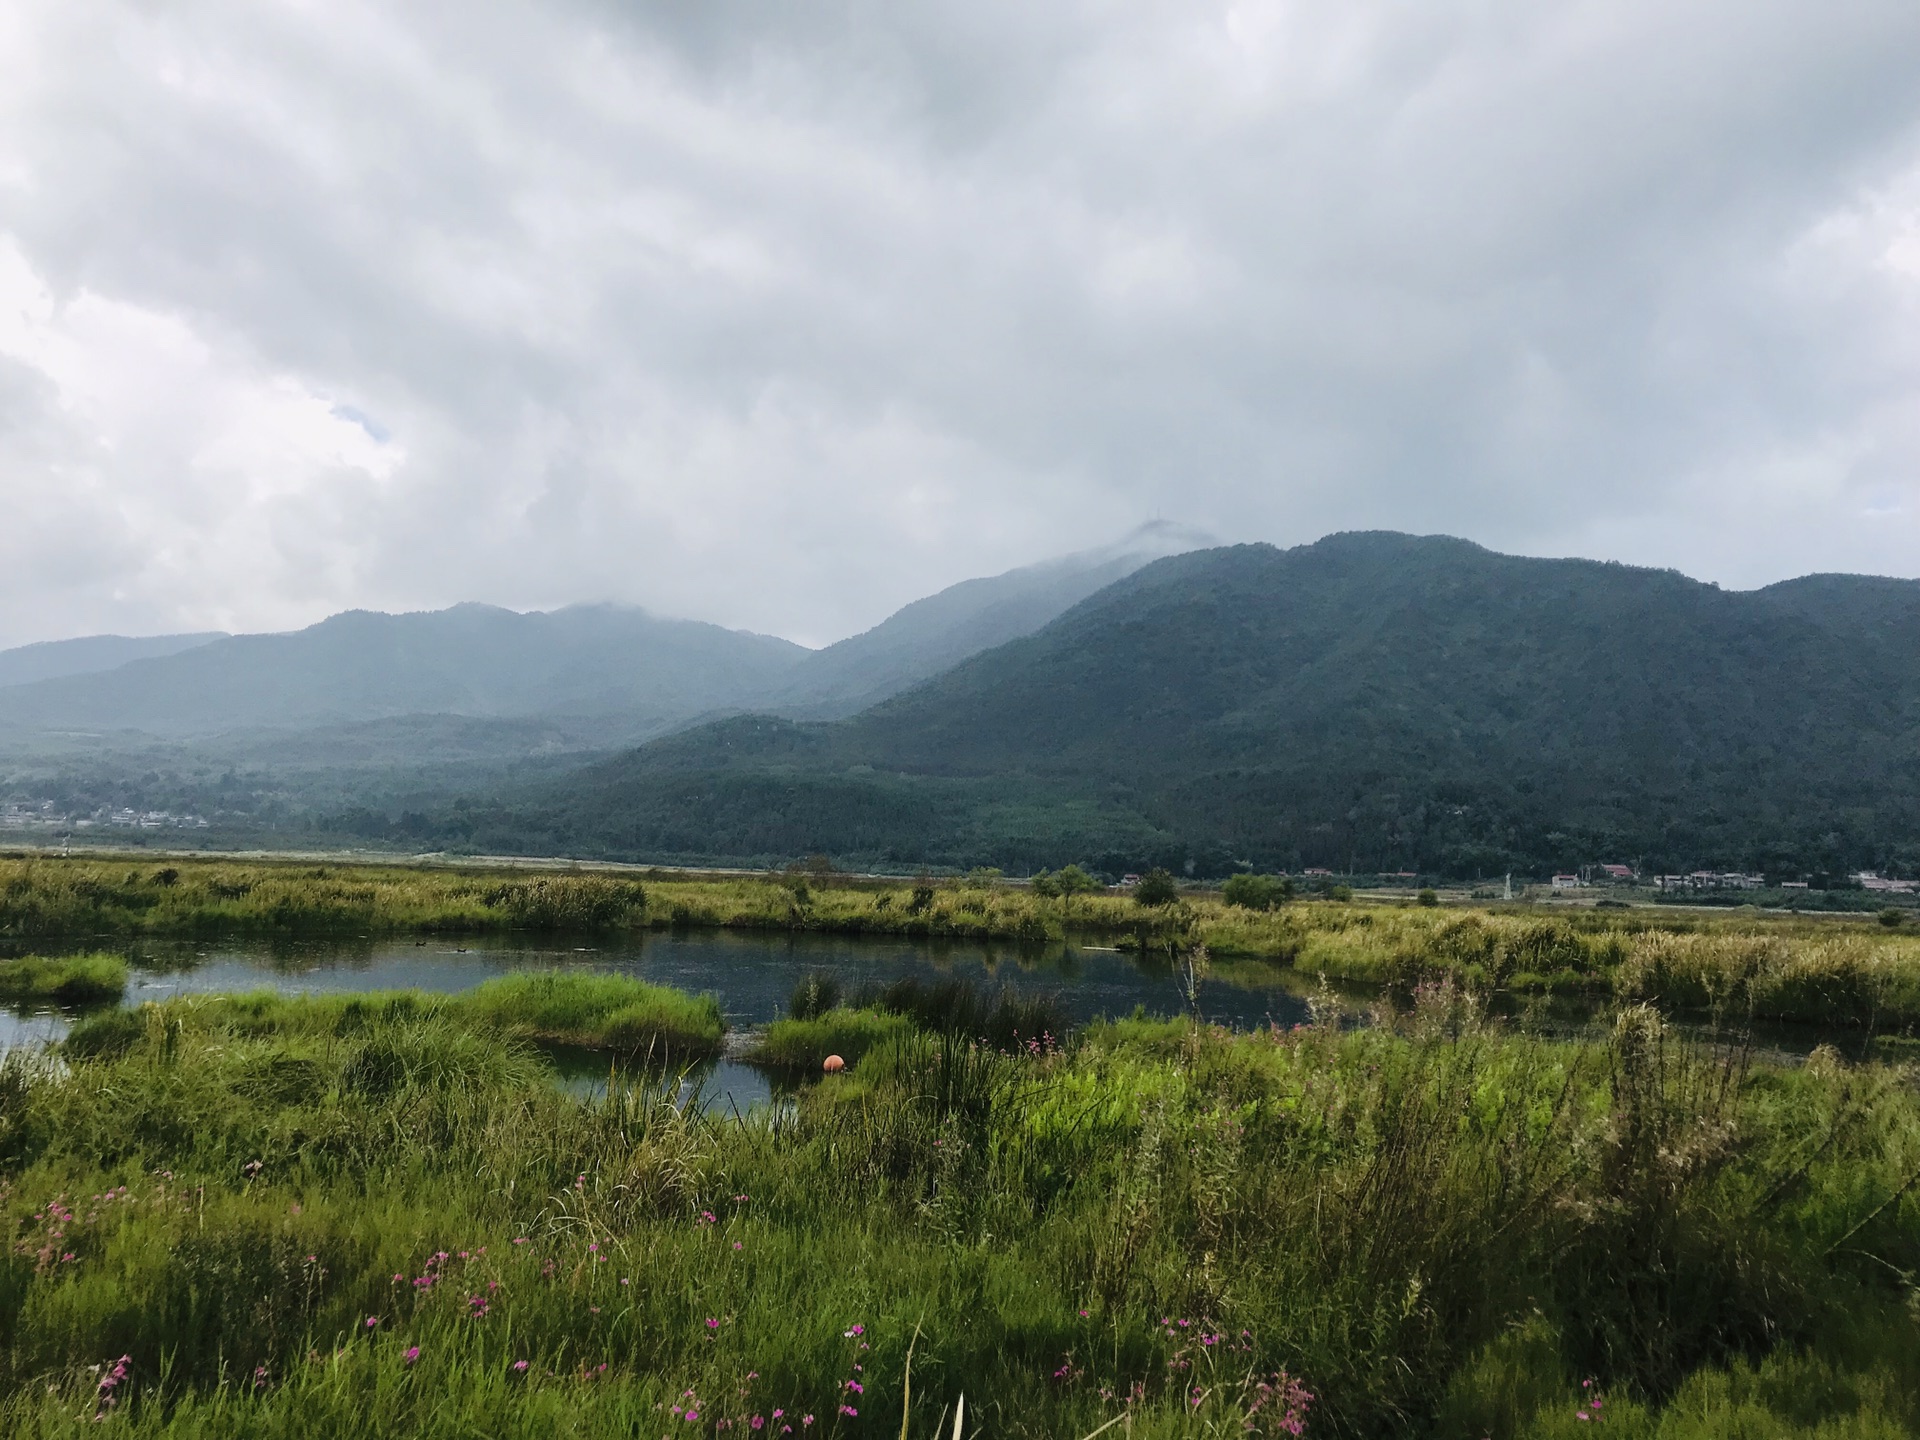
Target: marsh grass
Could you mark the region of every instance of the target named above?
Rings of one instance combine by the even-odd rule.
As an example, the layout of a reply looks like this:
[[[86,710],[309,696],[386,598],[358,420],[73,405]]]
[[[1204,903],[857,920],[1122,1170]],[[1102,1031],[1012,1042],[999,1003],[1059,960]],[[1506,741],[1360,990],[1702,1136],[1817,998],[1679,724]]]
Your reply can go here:
[[[126,991],[128,964],[117,955],[95,953],[54,957],[26,956],[10,960],[0,960],[0,1003],[26,1007],[41,1006],[76,1007],[118,1002]]]
[[[1233,1035],[1183,1021],[1102,1023],[1063,1048],[998,1050],[897,1016],[853,1073],[801,1090],[790,1107],[735,1121],[674,1104],[671,1078],[581,1098],[559,1089],[537,1052],[487,1011],[423,996],[182,998],[81,1024],[61,1060],[0,1064],[0,1432],[52,1436],[116,1427],[139,1434],[387,1436],[713,1434],[928,1434],[964,1391],[972,1434],[1079,1436],[1117,1419],[1135,1436],[1247,1434],[1500,1436],[1573,1433],[1584,1379],[1643,1434],[1703,1435],[1729,1415],[1759,1435],[1818,1420],[1833,1434],[1909,1433],[1920,1420],[1920,1342],[1900,1277],[1920,1271],[1920,1116],[1907,1072],[1819,1059],[1791,1072],[1677,1040],[1650,1011],[1628,1012],[1606,1042],[1576,1046],[1508,1033],[1465,991],[1437,982],[1389,1027]],[[619,1011],[555,1003],[556,1024]],[[902,1410],[907,1347],[914,1346],[911,1414]]]
[[[569,970],[526,970],[500,976],[457,998],[459,1011],[514,1037],[543,1043],[612,1050],[631,1056],[652,1054],[664,1060],[712,1055],[719,1050],[725,1027],[717,999],[711,995],[692,996],[670,988],[649,985],[621,976]]]
[[[615,975],[571,970],[528,970],[497,977],[469,991],[445,996],[404,991],[304,997],[265,991],[234,995],[195,996],[96,1015],[77,1024],[64,1043],[65,1052],[85,1059],[117,1055],[186,1030],[291,1044],[377,1043],[364,1038],[399,1028],[414,1040],[437,1036],[434,1046],[506,1055],[514,1043],[592,1049],[665,1062],[707,1057],[719,1051],[725,1030],[717,1001]],[[503,1050],[491,1036],[510,1042]]]

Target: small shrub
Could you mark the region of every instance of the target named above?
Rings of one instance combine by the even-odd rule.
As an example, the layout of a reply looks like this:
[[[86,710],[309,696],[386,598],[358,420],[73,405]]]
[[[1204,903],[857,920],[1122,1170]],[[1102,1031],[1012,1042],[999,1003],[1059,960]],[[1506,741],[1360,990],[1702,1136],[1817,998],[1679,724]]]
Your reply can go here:
[[[1222,898],[1229,905],[1256,911],[1272,910],[1285,903],[1293,894],[1292,882],[1284,878],[1247,874],[1237,874],[1228,879],[1222,887]]]
[[[815,971],[810,973],[797,984],[789,996],[788,1013],[793,1019],[810,1020],[839,1006],[842,992],[838,979],[824,972]]]
[[[1161,868],[1155,868],[1142,877],[1134,891],[1134,898],[1137,904],[1148,907],[1157,908],[1172,904],[1178,897],[1177,885],[1170,873]]]

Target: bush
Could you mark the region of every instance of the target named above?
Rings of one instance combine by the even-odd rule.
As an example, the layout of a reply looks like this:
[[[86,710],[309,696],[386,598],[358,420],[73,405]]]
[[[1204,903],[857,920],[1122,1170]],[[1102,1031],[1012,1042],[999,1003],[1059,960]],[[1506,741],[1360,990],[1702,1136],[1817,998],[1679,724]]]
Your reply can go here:
[[[796,985],[789,998],[788,1013],[793,1019],[810,1020],[840,1005],[842,991],[838,980],[827,972],[816,971],[809,974]]]
[[[1061,869],[1054,877],[1062,895],[1067,896],[1097,892],[1105,888],[1099,881],[1076,864],[1069,864]]]
[[[1293,896],[1292,882],[1286,878],[1246,874],[1237,874],[1228,879],[1222,887],[1222,898],[1227,904],[1248,910],[1267,911],[1277,908]]]
[[[1879,924],[1889,928],[1897,928],[1905,922],[1905,913],[1897,908],[1889,907],[1880,911],[1877,917]]]
[[[1139,905],[1158,908],[1171,904],[1178,898],[1178,889],[1172,876],[1164,869],[1156,868],[1151,870],[1141,879],[1134,892],[1134,899]]]
[[[1439,903],[1438,893],[1433,888],[1422,888],[1417,895],[1417,904],[1423,907],[1436,907]]]

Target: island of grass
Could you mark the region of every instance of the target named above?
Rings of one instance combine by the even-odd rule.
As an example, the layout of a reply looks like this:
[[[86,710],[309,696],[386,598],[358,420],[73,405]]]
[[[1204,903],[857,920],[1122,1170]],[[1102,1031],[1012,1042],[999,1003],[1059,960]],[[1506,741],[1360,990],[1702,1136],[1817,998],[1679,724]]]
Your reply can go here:
[[[1920,1271],[1920,1104],[1906,1071],[1820,1053],[1796,1068],[1683,1041],[1644,1005],[1625,1008],[1601,1037],[1582,1043],[1525,1034],[1443,985],[1378,1027],[1233,1034],[1178,1020],[1105,1023],[1033,1048],[965,1037],[994,997],[947,996],[976,1020],[933,1028],[905,994],[854,1071],[801,1089],[782,1108],[736,1117],[676,1103],[677,1085],[650,1070],[588,1097],[565,1090],[532,1041],[601,1035],[637,992],[594,986],[562,996],[537,976],[483,996],[186,996],[80,1024],[56,1063],[15,1054],[0,1064],[0,1433],[32,1437],[324,1435],[342,1440],[498,1436],[949,1434],[964,1398],[964,1435],[1440,1437],[1618,1435],[1697,1440],[1733,1435],[1879,1437],[1920,1431],[1920,1334],[1906,1278]],[[812,1021],[846,1009],[816,993]]]
[[[496,977],[471,990],[451,995],[401,991],[319,996],[287,995],[269,991],[191,997],[96,1015],[77,1024],[62,1047],[67,1055],[91,1058],[125,1053],[140,1046],[159,1026],[192,1024],[198,1031],[290,1045],[331,1044],[335,1038],[416,1025],[440,1034],[483,1037],[474,1043],[593,1049],[627,1060],[668,1065],[710,1058],[721,1050],[725,1027],[717,1001],[621,976],[571,970],[531,970]]]
[[[817,1072],[830,1055],[854,1066],[870,1052],[916,1032],[942,1035],[960,1043],[1036,1053],[1054,1048],[1068,1028],[1055,997],[1007,990],[985,991],[963,981],[904,978],[885,985],[868,985],[842,1003],[841,987],[829,973],[816,972],[801,979],[789,999],[786,1013],[763,1030],[745,1056],[755,1064],[795,1072]]]
[[[28,956],[0,961],[0,1003],[23,1007],[44,1006],[76,1007],[115,1003],[125,994],[129,969],[124,959],[113,954],[91,953],[56,957]]]

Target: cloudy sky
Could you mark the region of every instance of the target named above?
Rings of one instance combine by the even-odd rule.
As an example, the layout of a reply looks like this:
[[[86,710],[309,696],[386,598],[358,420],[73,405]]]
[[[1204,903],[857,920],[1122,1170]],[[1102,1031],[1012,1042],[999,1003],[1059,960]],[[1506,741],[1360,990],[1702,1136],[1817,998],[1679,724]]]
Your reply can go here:
[[[1357,526],[1454,532],[1502,549],[1666,564],[1738,587],[1823,568],[1920,576],[1920,7],[1911,0],[1208,0],[583,3],[12,0],[0,10],[0,644],[90,632],[290,628],[344,607],[423,608],[476,598],[527,609],[607,597],[821,643],[943,584],[1109,540],[1158,517],[1233,539],[1295,543]]]

